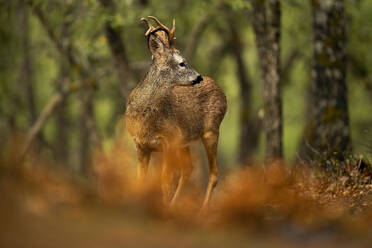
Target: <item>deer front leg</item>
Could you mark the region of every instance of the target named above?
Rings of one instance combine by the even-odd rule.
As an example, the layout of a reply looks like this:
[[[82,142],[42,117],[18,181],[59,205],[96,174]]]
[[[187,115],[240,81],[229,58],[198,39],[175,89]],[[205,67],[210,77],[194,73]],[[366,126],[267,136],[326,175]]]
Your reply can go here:
[[[137,155],[138,159],[137,174],[137,178],[139,183],[143,183],[148,170],[148,166],[150,158],[151,153],[149,151],[142,148],[137,145]]]
[[[173,178],[172,158],[173,154],[172,155],[169,151],[165,150],[163,153],[162,164],[161,183],[163,202],[166,205],[168,205],[170,201],[172,193],[171,190]]]
[[[189,178],[192,172],[193,168],[189,147],[184,147],[186,148],[181,148],[179,154],[178,153],[179,158],[178,161],[180,164],[181,173],[175,193],[170,203],[170,207],[174,206],[177,201],[182,190],[185,184]]]
[[[213,190],[217,184],[218,178],[218,170],[217,155],[218,133],[210,131],[207,132],[202,135],[202,141],[204,145],[207,154],[209,167],[209,180],[206,193],[202,207],[202,211],[204,211],[208,208],[211,197]]]

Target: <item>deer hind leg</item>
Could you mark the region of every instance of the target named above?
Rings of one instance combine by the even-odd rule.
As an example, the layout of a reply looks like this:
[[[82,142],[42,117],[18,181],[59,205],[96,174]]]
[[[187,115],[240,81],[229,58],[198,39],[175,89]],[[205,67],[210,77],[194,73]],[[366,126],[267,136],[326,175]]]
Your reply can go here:
[[[137,147],[137,155],[138,159],[137,174],[137,178],[140,183],[143,183],[148,170],[148,166],[151,154],[149,151],[138,146]]]
[[[182,190],[185,184],[188,180],[192,172],[193,168],[190,151],[189,147],[183,147],[185,148],[180,148],[178,155],[178,162],[180,165],[181,174],[178,183],[175,193],[170,203],[170,207],[174,206],[177,201]]]
[[[202,137],[202,141],[204,145],[207,154],[209,167],[209,180],[204,200],[202,207],[202,211],[206,210],[208,208],[211,197],[213,190],[217,184],[218,178],[218,170],[217,155],[218,135],[219,137],[218,132],[207,131],[209,132],[204,133]]]

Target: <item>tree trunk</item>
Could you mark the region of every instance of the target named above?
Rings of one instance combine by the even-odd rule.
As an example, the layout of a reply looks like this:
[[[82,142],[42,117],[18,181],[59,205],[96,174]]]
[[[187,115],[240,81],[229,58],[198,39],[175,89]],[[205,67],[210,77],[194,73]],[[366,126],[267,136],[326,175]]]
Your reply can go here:
[[[129,96],[131,89],[134,88],[136,81],[138,81],[134,74],[129,61],[126,48],[123,40],[121,34],[121,30],[114,27],[112,21],[107,21],[104,27],[105,35],[108,41],[109,47],[112,55],[114,59],[121,91],[124,98],[124,104]],[[101,4],[109,13],[114,14],[116,8],[115,3],[111,0],[98,0]]]
[[[79,144],[80,166],[80,170],[82,174],[88,176],[91,174],[92,151],[93,149],[101,146],[101,142],[102,138],[99,133],[96,123],[94,112],[94,88],[90,87],[85,90],[80,92],[80,110],[79,129],[80,135]],[[89,80],[89,75],[81,72],[80,76],[83,81]]]
[[[83,175],[87,175],[90,174],[91,168],[91,160],[92,136],[92,128],[91,124],[93,115],[93,104],[92,97],[93,93],[91,89],[87,89],[87,90],[80,93],[80,108],[79,131],[79,158],[80,170]]]
[[[19,77],[20,83],[23,87],[25,96],[25,101],[26,107],[28,111],[28,116],[29,124],[32,125],[36,121],[37,117],[37,113],[35,101],[33,80],[32,69],[31,49],[30,45],[29,24],[29,12],[27,4],[23,1],[20,1],[19,4],[20,31],[22,55],[23,59],[21,63],[20,73]]]
[[[266,138],[266,149],[265,156],[267,160],[271,160],[282,159],[282,107],[280,83],[280,19],[281,15],[280,0],[268,0],[267,4],[265,0],[253,0],[252,5],[253,9],[252,14],[252,21],[255,34],[257,50],[258,50],[260,64],[263,96],[264,112],[263,124]]]
[[[34,137],[40,130],[51,113],[62,101],[66,95],[80,89],[85,88],[87,92],[82,92],[80,96],[81,104],[81,117],[79,121],[80,127],[80,142],[79,147],[80,155],[79,162],[81,171],[86,175],[90,170],[90,154],[91,148],[97,145],[100,145],[100,139],[94,118],[93,103],[93,88],[88,86],[93,86],[96,84],[96,80],[90,76],[90,67],[78,61],[71,42],[66,42],[67,45],[64,44],[48,21],[47,17],[40,5],[31,0],[27,1],[27,2],[46,30],[49,37],[55,45],[57,49],[66,59],[71,69],[74,69],[78,74],[81,80],[80,84],[75,86],[71,85],[65,90],[55,95],[44,110],[41,116],[31,129],[28,135],[22,154],[24,155],[27,151]]]
[[[57,158],[64,161],[68,161],[69,151],[68,147],[69,133],[69,123],[68,112],[66,106],[68,100],[67,96],[62,99],[60,104],[56,107],[57,120],[57,124],[56,122],[58,133],[57,132],[56,148],[56,152]],[[68,74],[67,65],[65,65],[64,61],[61,61],[59,79],[57,83],[57,88],[62,88],[64,84],[64,81],[68,78]],[[58,89],[59,92],[63,90]]]
[[[234,21],[231,15],[229,22],[230,26],[232,46],[232,51],[236,62],[238,79],[239,79],[240,89],[240,99],[241,103],[240,108],[240,140],[239,161],[242,165],[246,164],[250,162],[257,149],[258,145],[259,130],[258,119],[252,116],[252,83],[249,75],[248,70],[243,57],[244,50],[240,36],[239,32]]]
[[[55,153],[57,158],[62,161],[68,161],[69,157],[69,148],[68,144],[70,132],[69,128],[70,128],[69,118],[67,108],[68,96],[62,97],[62,99],[60,104],[56,107],[56,114],[57,122],[56,124],[58,132],[57,133],[57,138],[55,146]],[[68,39],[68,37],[71,37],[71,27],[73,20],[72,18],[65,18],[73,12],[71,7],[67,9],[64,15],[63,21],[61,26],[60,41],[65,44],[68,44],[67,50],[72,49],[71,44]],[[62,92],[67,80],[70,78],[68,61],[62,57],[59,61],[59,77],[56,82],[56,88],[57,92]]]
[[[316,0],[312,0],[313,28],[313,37],[314,47],[313,60],[312,105],[312,118],[307,124],[305,132],[305,138],[308,146],[310,157],[314,158],[316,154],[320,155],[322,160],[333,157],[342,160],[345,153],[351,150],[351,144],[347,100],[346,69],[346,24],[343,0],[332,0],[328,1]]]

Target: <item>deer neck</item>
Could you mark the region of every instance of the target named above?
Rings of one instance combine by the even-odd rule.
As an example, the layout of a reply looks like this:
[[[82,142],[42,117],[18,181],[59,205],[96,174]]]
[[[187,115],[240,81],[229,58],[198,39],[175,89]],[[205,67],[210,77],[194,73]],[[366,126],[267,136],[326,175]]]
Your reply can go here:
[[[163,95],[167,92],[168,92],[171,87],[170,72],[166,70],[164,70],[155,64],[153,64],[150,68],[144,80],[144,82],[148,85],[149,85],[153,92],[153,95]]]
[[[171,90],[171,84],[167,78],[164,71],[160,70],[154,65],[152,65],[149,70],[137,91],[136,101],[135,101],[139,108],[144,108],[148,107],[153,108],[157,108],[162,105],[161,103],[167,100]]]

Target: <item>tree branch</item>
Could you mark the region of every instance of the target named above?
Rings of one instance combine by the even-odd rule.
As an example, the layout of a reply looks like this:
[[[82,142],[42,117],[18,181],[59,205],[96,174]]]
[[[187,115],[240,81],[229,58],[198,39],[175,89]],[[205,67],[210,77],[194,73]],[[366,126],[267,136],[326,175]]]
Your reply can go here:
[[[107,20],[104,27],[107,40],[108,40],[110,50],[113,57],[114,58],[121,90],[126,101],[130,93],[130,89],[134,87],[135,83],[138,79],[135,75],[134,71],[128,59],[127,51],[123,40],[121,34],[121,30],[113,27],[112,21]],[[112,15],[115,11],[115,3],[110,0],[98,0],[105,9]]]
[[[85,87],[89,87],[91,86],[89,81],[80,83],[75,83],[70,84],[67,88],[58,92],[52,96],[44,108],[36,121],[27,133],[26,140],[23,147],[21,151],[21,161],[29,149],[32,142],[37,135],[39,133],[46,122],[53,113],[56,108],[68,95],[81,89]]]
[[[41,130],[58,105],[64,100],[66,96],[76,91],[86,87],[91,87],[96,85],[96,81],[90,77],[88,77],[89,73],[89,69],[83,64],[79,63],[72,52],[72,48],[71,44],[65,47],[54,30],[50,25],[45,14],[42,10],[39,4],[33,3],[35,2],[31,0],[27,1],[33,12],[37,17],[42,25],[45,29],[49,37],[54,44],[61,55],[66,57],[70,67],[74,69],[79,73],[82,83],[70,84],[64,89],[52,96],[47,104],[36,121],[28,132],[26,137],[26,141],[21,151],[21,159],[23,159],[33,141],[36,136]]]
[[[192,60],[192,58],[196,50],[200,40],[203,32],[206,28],[209,22],[211,16],[209,12],[202,17],[200,18],[198,23],[196,24],[192,30],[188,40],[187,45],[184,52],[184,56],[189,60]]]
[[[35,3],[33,0],[28,0],[28,3],[32,10],[34,14],[35,14],[46,31],[50,39],[54,44],[61,55],[67,58],[68,64],[69,62],[70,67],[77,71],[80,75],[84,75],[84,76],[88,75],[89,68],[88,68],[83,64],[78,62],[72,51],[73,51],[72,47],[70,43],[66,46],[63,43],[61,37],[59,37],[55,31],[55,29],[50,25],[48,20],[45,14],[42,10],[40,4]]]

